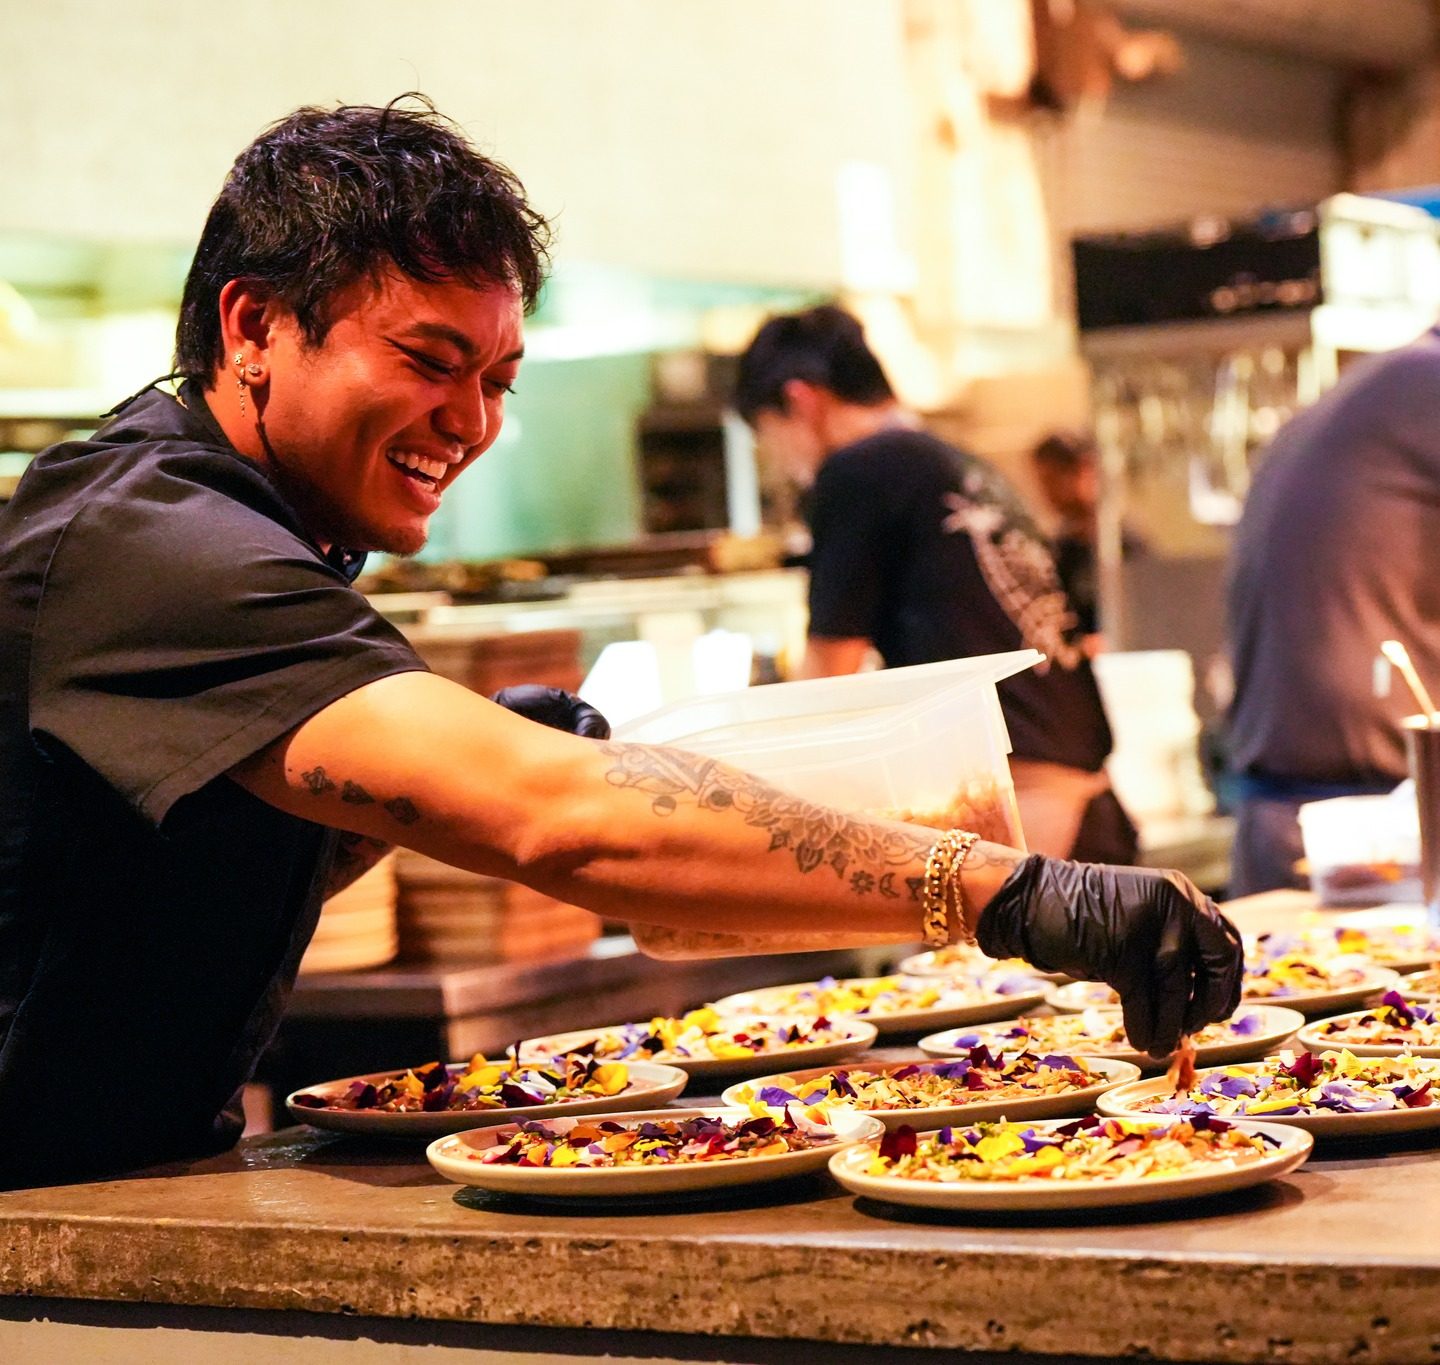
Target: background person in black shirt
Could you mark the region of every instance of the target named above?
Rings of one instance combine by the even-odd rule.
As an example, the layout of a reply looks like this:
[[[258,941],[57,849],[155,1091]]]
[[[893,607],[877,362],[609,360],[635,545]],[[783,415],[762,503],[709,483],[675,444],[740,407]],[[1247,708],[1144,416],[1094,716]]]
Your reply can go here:
[[[913,942],[920,924],[919,890],[935,831],[852,816],[785,797],[753,777],[692,754],[565,734],[593,718],[561,696],[527,708],[543,725],[432,674],[349,582],[365,551],[415,552],[446,489],[495,441],[523,353],[522,320],[544,277],[545,225],[509,171],[480,155],[430,107],[299,109],[241,152],[208,218],[184,292],[177,342],[178,395],[149,389],[92,437],[41,453],[0,516],[0,1186],[74,1178],[216,1150],[240,1131],[228,1102],[270,1037],[325,892],[342,884],[394,841],[472,871],[509,878],[635,924],[640,939],[727,933],[759,944],[844,933]],[[980,843],[964,866],[950,932],[975,924],[986,951],[1113,982],[1123,995],[1136,1045],[1159,1051],[1238,1003],[1240,953],[1236,931],[1183,878],[1087,868]]]
[[[761,444],[809,492],[808,511],[812,534],[809,638],[800,676],[819,677],[856,671],[872,646],[893,667],[1034,647],[1047,657],[1039,666],[998,684],[1013,748],[1012,766],[1026,839],[1038,852],[1087,860],[1130,863],[1136,851],[1135,830],[1110,788],[1103,766],[1113,743],[1099,693],[1049,548],[1011,488],[989,464],[924,432],[898,401],[857,320],[837,307],[823,306],[767,321],[741,357],[734,404]]]

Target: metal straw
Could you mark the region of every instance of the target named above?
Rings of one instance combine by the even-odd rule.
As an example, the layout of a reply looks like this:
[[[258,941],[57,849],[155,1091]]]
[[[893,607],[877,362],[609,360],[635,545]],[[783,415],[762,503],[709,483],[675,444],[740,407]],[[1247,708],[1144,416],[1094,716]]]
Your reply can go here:
[[[1436,711],[1435,705],[1416,672],[1405,645],[1398,640],[1388,639],[1381,643],[1381,651],[1385,658],[1401,672],[1425,715],[1427,727],[1433,727]]]

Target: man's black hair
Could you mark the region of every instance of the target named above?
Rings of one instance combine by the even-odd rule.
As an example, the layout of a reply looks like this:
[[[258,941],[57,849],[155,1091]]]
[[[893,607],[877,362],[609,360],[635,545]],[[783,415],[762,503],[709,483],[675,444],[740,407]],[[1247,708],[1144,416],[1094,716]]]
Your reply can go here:
[[[762,410],[786,411],[785,384],[795,378],[825,388],[841,399],[868,407],[895,399],[894,392],[879,362],[866,343],[860,321],[837,306],[821,305],[799,313],[772,317],[760,329],[740,359],[733,401],[741,417],[752,426]]]
[[[209,383],[224,360],[217,300],[226,282],[241,277],[262,283],[293,312],[308,343],[318,346],[334,321],[326,307],[336,292],[391,265],[419,281],[455,276],[474,284],[505,284],[518,290],[527,311],[534,307],[548,270],[549,224],[527,202],[523,186],[510,170],[476,151],[457,125],[438,113],[426,97],[411,92],[384,106],[302,107],[268,128],[236,160],[207,218],[183,291],[176,340],[175,371]]]
[[[1093,439],[1088,433],[1080,431],[1057,431],[1049,434],[1038,442],[1032,453],[1034,460],[1068,470],[1075,470],[1094,456],[1095,446]]]

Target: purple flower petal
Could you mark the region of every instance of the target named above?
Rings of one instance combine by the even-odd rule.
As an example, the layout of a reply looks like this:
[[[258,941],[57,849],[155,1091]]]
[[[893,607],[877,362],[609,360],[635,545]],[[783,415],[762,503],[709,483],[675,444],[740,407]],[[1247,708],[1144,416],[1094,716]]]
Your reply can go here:
[[[1027,1154],[1031,1154],[1044,1148],[1062,1144],[1064,1140],[1060,1130],[1049,1132],[1033,1129],[1029,1129],[1021,1132],[1021,1139]]]
[[[1215,1111],[1212,1106],[1203,1101],[1194,1101],[1183,1095],[1176,1095],[1153,1107],[1154,1112],[1184,1115],[1213,1115]]]
[[[758,1097],[763,1104],[770,1106],[780,1106],[800,1100],[797,1095],[779,1086],[769,1085],[761,1088]]]

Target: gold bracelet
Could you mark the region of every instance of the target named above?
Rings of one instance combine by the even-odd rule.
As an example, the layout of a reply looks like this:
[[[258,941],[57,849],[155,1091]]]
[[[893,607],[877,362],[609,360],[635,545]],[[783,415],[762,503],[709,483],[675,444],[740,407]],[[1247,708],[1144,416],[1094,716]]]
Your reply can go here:
[[[966,838],[956,849],[949,862],[946,879],[948,889],[953,899],[954,918],[958,929],[957,941],[968,944],[976,943],[976,930],[966,917],[962,878],[963,868],[973,848],[980,839],[979,833],[968,833]]]
[[[979,838],[978,834],[959,829],[950,829],[940,836],[927,855],[921,889],[923,941],[930,946],[942,946],[951,942],[950,917],[953,904],[956,922],[960,925],[962,939],[973,939],[966,924],[959,881],[959,873],[970,851]]]

